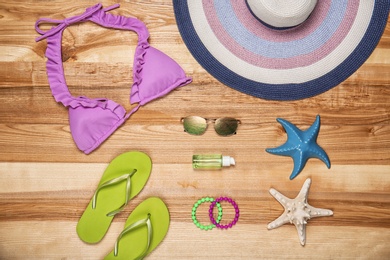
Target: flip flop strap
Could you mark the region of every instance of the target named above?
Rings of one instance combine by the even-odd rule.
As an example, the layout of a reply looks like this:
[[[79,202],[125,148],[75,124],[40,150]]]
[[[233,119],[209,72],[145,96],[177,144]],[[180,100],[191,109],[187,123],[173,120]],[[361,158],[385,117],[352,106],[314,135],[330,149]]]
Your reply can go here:
[[[92,208],[95,209],[97,204],[97,200],[98,194],[102,189],[108,187],[126,180],[126,187],[125,202],[119,208],[108,213],[107,216],[113,216],[122,211],[127,204],[130,199],[131,187],[131,178],[137,171],[135,168],[131,173],[122,175],[120,176],[107,181],[98,186],[97,190],[96,190],[92,199]]]
[[[142,259],[146,256],[148,251],[150,247],[153,232],[152,231],[152,227],[150,219],[151,215],[149,212],[147,218],[139,220],[126,227],[120,234],[117,239],[115,244],[114,251],[114,256],[117,256],[118,254],[119,242],[122,237],[127,233],[135,229],[144,225],[148,226],[147,227],[147,245],[145,250],[136,258],[135,259],[137,260]]]

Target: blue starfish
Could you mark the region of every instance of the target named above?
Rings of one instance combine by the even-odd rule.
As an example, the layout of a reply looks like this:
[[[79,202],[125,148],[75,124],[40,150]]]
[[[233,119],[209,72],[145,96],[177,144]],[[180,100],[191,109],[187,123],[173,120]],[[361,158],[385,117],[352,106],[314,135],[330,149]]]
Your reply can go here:
[[[330,167],[330,161],[326,153],[316,142],[320,127],[320,117],[318,114],[314,123],[310,127],[310,128],[304,131],[301,130],[291,123],[281,118],[277,118],[277,121],[283,126],[286,131],[288,139],[284,144],[276,148],[267,148],[266,151],[272,154],[292,157],[294,164],[294,168],[290,176],[290,180],[294,179],[303,169],[305,165],[309,158],[317,158],[324,162],[329,169]]]

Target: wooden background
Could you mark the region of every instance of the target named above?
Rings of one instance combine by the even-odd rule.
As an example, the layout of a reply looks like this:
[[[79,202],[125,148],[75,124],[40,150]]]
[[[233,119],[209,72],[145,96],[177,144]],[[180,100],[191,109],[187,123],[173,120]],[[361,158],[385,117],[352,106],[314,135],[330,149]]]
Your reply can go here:
[[[147,259],[312,259],[390,259],[390,25],[386,30],[377,48],[365,64],[341,85],[316,97],[292,102],[267,101],[243,94],[221,84],[206,72],[194,59],[185,46],[178,32],[170,0],[102,1],[104,7],[120,1],[121,7],[111,13],[137,17],[145,22],[150,31],[150,44],[176,60],[193,79],[192,83],[144,106],[135,114],[98,149],[88,156],[77,150],[70,134],[67,110],[53,99],[47,82],[44,53],[47,41],[35,42],[34,22],[41,17],[60,19],[81,13],[96,1],[34,1],[0,0],[0,259],[101,259],[112,250],[116,237],[122,229],[125,220],[134,207],[149,196],[159,196],[167,203],[171,216],[171,224],[165,240],[149,255]],[[110,98],[130,109],[129,93],[132,82],[133,53],[137,39],[135,33],[105,29],[91,23],[85,23],[67,28],[63,38],[63,52],[65,75],[72,94]],[[78,238],[75,229],[78,220],[92,196],[106,166],[115,156],[130,150],[147,152],[153,160],[152,174],[143,191],[115,219],[103,241],[95,245],[87,245]],[[286,134],[275,118],[281,117],[304,129],[312,124],[317,114],[321,116],[322,124],[318,142],[329,155],[332,165],[330,170],[319,160],[311,159],[301,174],[291,182],[288,178],[293,166],[291,158],[272,155],[265,152],[265,148],[278,146],[286,141]],[[307,227],[307,242],[305,248],[300,245],[295,227],[289,224],[268,232],[267,224],[283,213],[283,208],[267,191],[272,187],[291,197],[296,196],[304,181],[308,176],[313,180],[308,202],[313,206],[332,209],[335,216],[311,219]],[[229,196],[236,200],[241,210],[241,216],[236,226],[229,230],[200,231],[191,223],[191,209],[194,202],[204,196]],[[237,135],[225,138],[216,135],[211,126],[203,136],[195,137],[183,132],[180,118],[189,114],[212,118],[231,116],[241,120]],[[237,166],[219,171],[193,171],[191,165],[191,158],[194,153],[221,153],[235,157]]]

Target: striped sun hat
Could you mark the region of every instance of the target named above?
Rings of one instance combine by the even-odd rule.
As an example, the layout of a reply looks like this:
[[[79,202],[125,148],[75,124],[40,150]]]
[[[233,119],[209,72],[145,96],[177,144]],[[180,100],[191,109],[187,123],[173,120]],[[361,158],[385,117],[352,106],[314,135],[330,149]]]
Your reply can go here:
[[[390,7],[390,0],[195,0],[173,0],[176,21],[183,40],[194,57],[208,72],[225,85],[252,96],[274,100],[293,100],[306,98],[320,94],[338,85],[351,75],[366,61],[377,45],[386,26]]]

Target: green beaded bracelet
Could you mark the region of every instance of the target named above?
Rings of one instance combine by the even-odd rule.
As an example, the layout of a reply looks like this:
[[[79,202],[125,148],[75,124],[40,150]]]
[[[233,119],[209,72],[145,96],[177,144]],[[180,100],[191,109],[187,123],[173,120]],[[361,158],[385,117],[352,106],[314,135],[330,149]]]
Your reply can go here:
[[[214,198],[206,197],[199,199],[194,205],[192,209],[192,219],[195,225],[202,230],[209,230],[213,229],[216,225],[215,224],[207,225],[203,225],[198,222],[196,216],[196,212],[199,205],[205,202],[210,202],[211,204],[214,200]],[[216,205],[218,209],[218,216],[216,220],[216,223],[219,223],[222,218],[222,208],[220,204],[221,203],[216,203]]]

